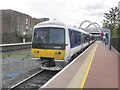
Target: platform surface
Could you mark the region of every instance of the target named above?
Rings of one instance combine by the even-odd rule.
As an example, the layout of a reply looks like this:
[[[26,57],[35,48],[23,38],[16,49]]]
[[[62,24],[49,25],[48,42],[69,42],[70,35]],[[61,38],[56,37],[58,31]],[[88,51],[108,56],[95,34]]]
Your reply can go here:
[[[118,88],[118,58],[119,54],[114,51],[116,50],[110,50],[108,49],[108,45],[106,45],[102,42],[101,41],[97,41],[86,50],[73,61],[67,66],[57,74],[50,80],[39,89],[52,88]]]

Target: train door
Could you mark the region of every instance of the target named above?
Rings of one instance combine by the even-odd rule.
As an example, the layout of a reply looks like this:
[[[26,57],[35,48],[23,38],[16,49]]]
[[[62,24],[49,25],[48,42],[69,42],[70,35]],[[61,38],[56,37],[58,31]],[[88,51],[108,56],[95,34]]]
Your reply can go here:
[[[83,41],[84,37],[84,35],[81,31],[81,49],[83,49],[84,39]]]

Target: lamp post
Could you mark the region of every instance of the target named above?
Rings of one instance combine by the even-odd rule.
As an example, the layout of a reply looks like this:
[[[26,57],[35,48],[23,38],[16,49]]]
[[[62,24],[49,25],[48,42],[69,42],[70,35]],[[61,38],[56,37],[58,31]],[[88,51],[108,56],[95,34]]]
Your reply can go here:
[[[26,32],[23,32],[23,43],[25,43],[25,38]]]
[[[110,33],[109,37],[110,35],[109,40],[110,38],[109,46],[109,50],[111,50],[112,42],[111,38],[112,40],[112,28],[110,26]]]
[[[112,19],[111,17],[111,22],[110,29],[110,33],[109,37],[110,35],[109,40],[110,40],[109,45],[109,50],[111,50],[112,42]]]

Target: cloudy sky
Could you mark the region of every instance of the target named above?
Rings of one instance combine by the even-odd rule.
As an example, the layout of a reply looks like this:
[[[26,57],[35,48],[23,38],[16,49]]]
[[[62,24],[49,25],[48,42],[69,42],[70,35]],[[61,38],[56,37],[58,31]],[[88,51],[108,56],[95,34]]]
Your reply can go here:
[[[40,18],[47,17],[52,19],[56,19],[70,25],[74,25],[79,26],[80,23],[85,20],[89,20],[93,22],[96,22],[101,25],[101,22],[104,18],[104,13],[110,11],[108,10],[112,7],[118,6],[118,3],[120,0],[1,0],[0,10],[1,9],[10,9],[15,10],[20,12],[25,13],[31,16],[36,18]],[[81,27],[86,27],[85,24]]]

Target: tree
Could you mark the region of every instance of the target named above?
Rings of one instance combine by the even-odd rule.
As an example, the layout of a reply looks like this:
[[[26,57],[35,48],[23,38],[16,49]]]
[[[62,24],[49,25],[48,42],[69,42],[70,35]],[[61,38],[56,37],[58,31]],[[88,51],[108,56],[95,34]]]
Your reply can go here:
[[[107,20],[103,20],[102,24],[103,22],[103,28],[109,28],[109,21]]]
[[[107,22],[106,25],[107,23],[106,27],[108,27],[110,24],[112,27],[112,29],[115,29],[116,26],[118,26],[118,22],[119,14],[118,16],[119,12],[119,9],[117,7],[111,8],[109,11],[109,13],[104,13],[104,16],[106,20],[104,20],[104,25],[106,21]]]
[[[109,12],[108,13],[104,13],[104,16],[105,18],[102,23],[103,23],[103,28],[107,28],[112,29],[112,37],[120,37],[120,12],[118,8],[119,7],[113,7],[115,8],[110,8]]]

